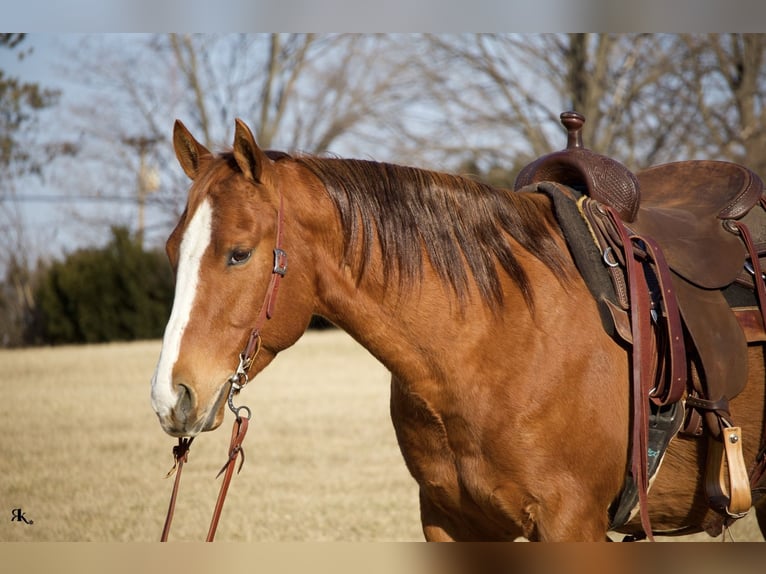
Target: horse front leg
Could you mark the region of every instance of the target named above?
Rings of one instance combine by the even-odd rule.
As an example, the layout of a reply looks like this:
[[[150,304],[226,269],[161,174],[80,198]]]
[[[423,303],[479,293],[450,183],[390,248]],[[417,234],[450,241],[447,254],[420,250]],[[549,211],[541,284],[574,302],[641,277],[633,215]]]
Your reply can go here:
[[[451,542],[456,540],[454,535],[455,527],[453,520],[430,500],[421,487],[419,499],[420,503],[421,524],[426,541],[431,542]]]
[[[571,492],[567,498],[563,499],[557,497],[553,500],[529,509],[535,523],[534,538],[540,541],[555,542],[607,542],[608,516],[606,505],[602,505],[597,501],[586,502],[583,493]]]

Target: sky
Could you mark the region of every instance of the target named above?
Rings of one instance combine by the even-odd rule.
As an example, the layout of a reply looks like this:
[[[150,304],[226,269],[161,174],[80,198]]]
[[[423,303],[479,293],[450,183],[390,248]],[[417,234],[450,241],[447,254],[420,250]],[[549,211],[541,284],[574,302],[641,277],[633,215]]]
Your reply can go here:
[[[254,31],[453,31],[572,31],[713,31],[725,29],[729,31],[766,30],[766,3],[756,0],[646,0],[640,3],[611,0],[537,0],[533,3],[522,0],[391,0],[385,3],[362,0],[265,0],[206,2],[190,0],[117,0],[96,2],[89,0],[27,0],[14,4],[13,10],[3,10],[4,24],[11,30],[32,30],[23,45],[34,52],[21,63],[8,50],[0,50],[0,67],[24,80],[63,90],[59,109],[64,109],[83,95],[82,89],[59,72],[62,48],[76,44],[78,36],[72,32],[135,31],[240,31],[250,29]],[[39,232],[32,240],[31,252],[59,256],[78,242],[78,237],[87,243],[93,240],[83,228],[73,235],[66,228],[71,227],[72,209],[60,202],[23,202],[18,205],[26,224]],[[131,206],[96,204],[89,207],[83,201],[77,210],[102,209],[122,210],[129,219]],[[56,112],[51,112],[47,119],[54,128],[58,125]],[[41,186],[36,193],[46,195],[51,191]]]
[[[5,49],[0,50],[0,68],[9,76],[18,78],[26,83],[39,83],[42,87],[62,90],[62,95],[70,94],[65,80],[59,77],[55,69],[55,49],[53,36],[46,34],[30,34],[20,45],[18,49],[12,51]],[[3,206],[19,211],[25,228],[33,231],[29,232],[30,250],[38,257],[50,250],[51,242],[58,243],[53,230],[60,225],[59,211],[61,206],[57,203],[45,202],[23,202],[14,202],[14,206]],[[16,194],[20,195],[37,194],[54,195],[53,191],[36,178],[25,178],[17,185]],[[33,51],[20,61],[17,56],[20,49]],[[62,251],[58,244],[53,250],[57,254]],[[53,115],[46,111],[44,117],[49,117]]]
[[[46,177],[42,180],[35,176],[26,177],[16,184],[15,197],[22,198],[11,206],[14,214],[18,213],[25,228],[24,242],[30,256],[36,258],[59,258],[77,248],[89,245],[105,243],[108,237],[104,235],[104,229],[95,230],[86,223],[89,216],[108,210],[116,217],[128,224],[136,211],[135,204],[71,198],[78,193],[62,193],[50,173],[46,172]],[[66,125],[63,116],[71,106],[88,98],[87,90],[64,74],[61,69],[62,53],[77,46],[81,35],[71,34],[30,33],[19,46],[27,55],[20,61],[17,56],[19,50],[0,50],[0,67],[10,76],[17,77],[24,82],[38,83],[42,88],[60,90],[61,96],[57,105],[40,113],[40,124],[50,128],[53,139],[76,139],[76,134],[62,133]],[[66,159],[62,159],[56,168],[66,170]]]

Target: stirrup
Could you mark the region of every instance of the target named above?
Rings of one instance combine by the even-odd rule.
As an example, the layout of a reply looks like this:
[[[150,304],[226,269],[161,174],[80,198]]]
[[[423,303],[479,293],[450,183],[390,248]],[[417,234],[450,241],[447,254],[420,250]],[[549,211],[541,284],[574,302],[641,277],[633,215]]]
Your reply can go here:
[[[705,479],[705,487],[708,498],[712,507],[734,519],[742,518],[747,514],[752,504],[750,486],[743,455],[742,446],[742,435],[740,427],[728,427],[723,429],[720,441],[710,437],[708,449]]]

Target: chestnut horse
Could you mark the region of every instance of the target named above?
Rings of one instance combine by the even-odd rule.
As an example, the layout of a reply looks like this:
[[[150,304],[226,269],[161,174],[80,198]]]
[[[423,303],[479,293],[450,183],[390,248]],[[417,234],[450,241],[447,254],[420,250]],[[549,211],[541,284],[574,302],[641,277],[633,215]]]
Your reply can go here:
[[[301,338],[313,314],[321,315],[346,331],[391,371],[391,416],[406,465],[419,486],[422,526],[426,540],[566,540],[605,541],[610,507],[621,491],[629,464],[629,353],[604,331],[594,299],[575,268],[547,196],[498,189],[465,178],[383,163],[261,151],[247,126],[238,119],[232,151],[213,155],[177,121],[174,132],[175,154],[191,182],[186,208],[166,245],[176,275],[175,299],[152,384],[152,403],[163,429],[172,436],[193,436],[222,424],[231,377],[254,324],[268,304],[271,318],[260,326],[261,346],[249,372],[251,376],[264,369],[275,356]],[[688,533],[721,524],[706,502],[702,480],[706,442],[676,437],[649,494],[649,512],[655,533]],[[751,347],[748,388],[731,403],[731,415],[743,428],[745,460],[755,460],[764,417],[764,355],[762,346]],[[289,266],[275,300],[266,295],[271,279],[275,246],[287,252]],[[635,534],[642,530],[637,518],[620,530]]]

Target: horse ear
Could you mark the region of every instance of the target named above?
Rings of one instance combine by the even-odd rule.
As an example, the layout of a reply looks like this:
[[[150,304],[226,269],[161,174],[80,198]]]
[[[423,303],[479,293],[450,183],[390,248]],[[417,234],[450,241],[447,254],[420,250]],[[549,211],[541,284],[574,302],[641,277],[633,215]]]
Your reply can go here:
[[[235,119],[235,132],[233,148],[234,157],[239,167],[245,176],[255,182],[263,183],[264,167],[271,165],[271,161],[256,143],[253,134],[247,125],[241,119]]]
[[[198,174],[202,157],[211,156],[210,151],[196,140],[180,120],[176,120],[174,125],[173,138],[174,149],[178,160],[184,171],[190,179],[194,180]]]

